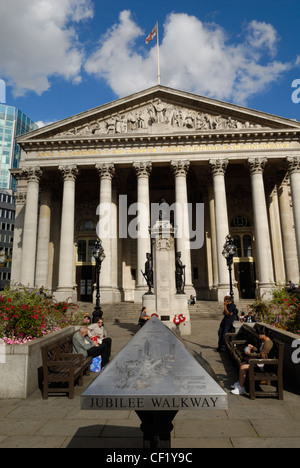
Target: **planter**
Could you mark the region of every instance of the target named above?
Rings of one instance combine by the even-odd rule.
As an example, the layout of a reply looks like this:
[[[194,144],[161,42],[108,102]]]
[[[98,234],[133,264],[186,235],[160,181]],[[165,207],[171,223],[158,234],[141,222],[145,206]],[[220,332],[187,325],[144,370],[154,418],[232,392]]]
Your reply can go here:
[[[9,345],[1,346],[0,375],[0,398],[26,398],[36,390],[39,386],[39,372],[42,367],[41,347],[66,336],[75,331],[75,326],[70,326],[61,330],[54,332],[25,344],[19,345]]]
[[[262,324],[267,329],[271,331],[273,337],[285,343],[284,353],[283,374],[284,387],[300,394],[300,363],[293,362],[293,353],[295,353],[296,348],[291,346],[296,339],[300,342],[300,336],[277,328],[266,324]]]

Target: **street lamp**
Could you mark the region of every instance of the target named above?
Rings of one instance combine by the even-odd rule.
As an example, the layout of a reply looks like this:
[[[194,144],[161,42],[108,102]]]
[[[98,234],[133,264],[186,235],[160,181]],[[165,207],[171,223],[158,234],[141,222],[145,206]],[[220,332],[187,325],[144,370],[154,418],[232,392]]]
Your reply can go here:
[[[103,315],[100,304],[100,287],[99,283],[101,268],[102,263],[105,258],[105,255],[103,247],[100,239],[97,239],[92,254],[95,259],[96,263],[96,305],[93,314],[93,323],[97,323],[97,322]]]
[[[227,266],[229,271],[230,287],[230,294],[231,300],[233,303],[234,297],[232,281],[232,270],[233,258],[237,250],[236,246],[234,245],[234,241],[232,236],[231,235],[227,235],[226,237],[226,241],[223,247],[222,255],[224,256],[227,262]]]

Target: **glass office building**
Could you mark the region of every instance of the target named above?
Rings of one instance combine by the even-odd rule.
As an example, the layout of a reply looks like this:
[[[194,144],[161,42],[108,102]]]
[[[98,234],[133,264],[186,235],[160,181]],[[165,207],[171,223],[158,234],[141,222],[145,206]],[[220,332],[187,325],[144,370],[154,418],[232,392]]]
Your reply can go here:
[[[5,259],[5,263],[0,263],[0,290],[10,281],[11,264],[13,241],[15,210],[15,204],[14,193],[16,182],[12,177],[10,173],[10,168],[17,168],[19,164],[21,153],[20,147],[15,140],[18,136],[39,128],[36,124],[17,108],[4,104],[0,104],[0,258]]]
[[[10,174],[9,169],[18,167],[21,153],[19,146],[16,142],[16,137],[23,134],[38,128],[38,126],[22,112],[17,108],[3,104],[0,104],[0,189],[15,189],[15,181]]]

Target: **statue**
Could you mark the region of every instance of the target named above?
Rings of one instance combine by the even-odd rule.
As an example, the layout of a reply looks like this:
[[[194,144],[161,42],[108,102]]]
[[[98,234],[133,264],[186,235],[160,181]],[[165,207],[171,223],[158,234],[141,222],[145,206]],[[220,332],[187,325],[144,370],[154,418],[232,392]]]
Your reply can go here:
[[[176,288],[177,294],[184,294],[185,280],[185,265],[182,264],[181,257],[181,252],[176,253],[176,263],[175,261],[176,267],[176,273],[175,271],[176,277]]]
[[[147,260],[145,264],[145,273],[142,272],[143,275],[147,283],[148,289],[147,293],[145,294],[153,294],[151,290],[153,287],[153,267],[152,256],[151,252],[146,254]]]
[[[169,206],[165,199],[163,198],[162,197],[159,203],[159,219],[160,221],[164,221],[168,220],[169,210]]]

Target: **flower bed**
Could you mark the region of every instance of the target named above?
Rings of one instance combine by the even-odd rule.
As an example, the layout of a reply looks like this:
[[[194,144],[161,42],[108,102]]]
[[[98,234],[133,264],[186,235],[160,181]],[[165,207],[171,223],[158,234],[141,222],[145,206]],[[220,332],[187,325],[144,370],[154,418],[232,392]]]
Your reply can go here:
[[[257,321],[263,322],[276,328],[292,333],[296,335],[300,335],[300,297],[289,292],[283,287],[272,290],[272,299],[269,301],[264,301],[264,299],[256,299],[255,302],[247,307],[248,311],[251,311],[255,317]]]
[[[78,310],[78,306],[67,301],[61,302],[57,302],[51,297],[47,297],[44,291],[28,289],[23,286],[12,286],[4,290],[0,296],[0,337],[6,345],[24,344],[55,331],[60,330],[70,325],[79,324],[83,321],[83,313]]]

